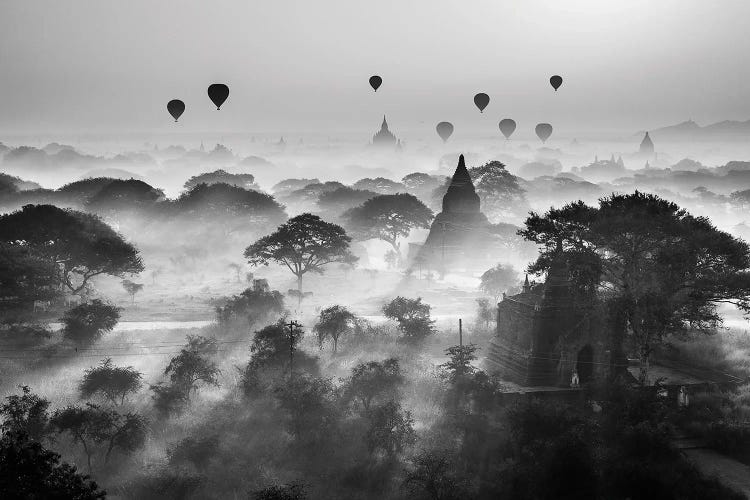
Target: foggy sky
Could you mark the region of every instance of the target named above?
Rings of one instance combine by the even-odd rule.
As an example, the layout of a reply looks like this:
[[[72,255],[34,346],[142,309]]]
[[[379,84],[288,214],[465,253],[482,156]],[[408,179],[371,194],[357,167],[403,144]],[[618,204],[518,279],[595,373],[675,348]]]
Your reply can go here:
[[[235,131],[328,132],[359,130],[374,132],[385,112],[396,129],[434,134],[434,125],[441,120],[453,121],[457,130],[496,133],[498,120],[507,116],[516,119],[520,129],[544,120],[554,124],[557,132],[615,131],[624,133],[670,124],[691,118],[703,124],[726,119],[750,120],[750,29],[750,1],[677,0],[656,2],[644,0],[518,1],[379,0],[251,1],[146,0],[14,1],[0,2],[0,133],[111,132]],[[218,113],[206,97],[206,87],[213,82],[226,82],[232,90],[227,102]],[[188,108],[177,126],[169,117],[164,106],[172,98],[184,99]],[[481,116],[473,106],[472,95],[486,91],[493,101]],[[385,83],[375,95],[366,82],[371,74],[381,74]],[[558,93],[553,92],[547,80],[556,73],[566,80]]]

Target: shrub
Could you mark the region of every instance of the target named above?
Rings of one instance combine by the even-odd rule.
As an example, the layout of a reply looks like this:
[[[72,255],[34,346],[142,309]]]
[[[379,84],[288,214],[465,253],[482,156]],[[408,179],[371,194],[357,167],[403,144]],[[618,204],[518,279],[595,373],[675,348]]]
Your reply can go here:
[[[95,299],[89,303],[82,304],[71,309],[66,312],[61,320],[63,324],[63,334],[66,338],[78,343],[88,343],[96,341],[105,333],[113,330],[120,318],[120,308],[97,299]]]

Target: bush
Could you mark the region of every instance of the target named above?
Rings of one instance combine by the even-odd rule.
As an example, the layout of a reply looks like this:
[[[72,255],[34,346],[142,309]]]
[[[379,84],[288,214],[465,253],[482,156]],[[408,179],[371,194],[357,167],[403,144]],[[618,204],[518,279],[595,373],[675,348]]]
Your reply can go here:
[[[399,328],[403,334],[403,340],[409,342],[417,342],[434,333],[434,322],[430,317],[431,306],[423,303],[421,298],[413,299],[398,296],[389,303],[384,305],[382,311],[385,316],[398,322]]]
[[[60,455],[43,447],[39,442],[31,440],[24,432],[4,432],[0,441],[0,498],[13,499],[66,499],[91,500],[105,498],[106,492],[99,489],[97,484],[84,475],[77,472],[75,467],[65,463],[60,463]]]
[[[115,405],[124,403],[125,398],[128,394],[137,392],[142,386],[142,374],[134,369],[132,366],[126,367],[118,367],[113,365],[111,358],[107,358],[97,367],[86,370],[84,377],[79,386],[82,398],[88,399],[97,394],[101,396],[111,403]]]
[[[82,304],[67,311],[61,320],[63,324],[63,335],[68,339],[80,344],[93,342],[97,340],[106,332],[112,331],[120,319],[120,308],[97,299],[93,299],[90,303]]]

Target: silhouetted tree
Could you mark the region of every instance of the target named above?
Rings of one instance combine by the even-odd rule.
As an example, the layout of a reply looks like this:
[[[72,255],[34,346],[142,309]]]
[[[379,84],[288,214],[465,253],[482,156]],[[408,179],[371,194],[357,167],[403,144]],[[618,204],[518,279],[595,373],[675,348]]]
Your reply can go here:
[[[377,196],[368,200],[360,206],[349,210],[344,214],[348,226],[359,239],[380,239],[390,244],[401,260],[400,248],[397,241],[399,237],[406,237],[414,228],[429,228],[434,214],[427,206],[414,196],[410,194],[402,193],[398,194]]]
[[[330,434],[338,423],[339,411],[336,402],[336,391],[330,380],[302,374],[294,377],[286,384],[277,388],[276,395],[280,407],[286,412],[288,430],[298,442],[317,443]]]
[[[614,330],[630,333],[642,362],[642,379],[647,375],[649,358],[655,345],[669,333],[685,332],[688,327],[711,332],[721,320],[716,307],[722,303],[732,303],[744,311],[750,311],[750,248],[748,244],[714,227],[708,219],[692,216],[675,204],[657,196],[637,192],[627,195],[615,195],[601,199],[598,208],[587,207],[581,202],[569,204],[560,209],[552,209],[543,216],[533,213],[527,220],[523,236],[545,247],[531,271],[544,271],[557,257],[566,259],[578,288],[595,291],[600,287],[609,290],[609,299],[618,306],[620,322]]]
[[[253,287],[246,289],[238,295],[227,298],[224,304],[216,307],[216,312],[220,322],[229,322],[236,318],[241,318],[245,320],[243,326],[251,325],[264,320],[272,316],[277,316],[284,311],[284,296],[276,290],[272,291],[263,280],[253,282]]]
[[[325,215],[329,216],[334,220],[349,209],[360,205],[366,201],[378,195],[375,191],[363,190],[355,189],[345,186],[332,191],[325,191],[320,193],[317,200],[317,205]]]
[[[208,358],[217,352],[218,347],[215,339],[198,336],[188,336],[188,346],[183,348],[177,356],[173,357],[163,373],[169,376],[172,385],[181,389],[189,400],[191,393],[197,390],[199,382],[217,387],[219,383],[218,377],[220,372],[216,364]]]
[[[111,358],[107,358],[98,366],[86,370],[83,378],[79,385],[79,389],[82,398],[89,398],[98,395],[115,405],[122,405],[128,394],[134,394],[142,388],[142,374],[131,366],[125,367],[118,367],[113,365]]]
[[[3,419],[0,429],[5,433],[21,434],[32,440],[40,441],[50,434],[48,409],[50,405],[49,401],[31,392],[29,386],[20,386],[22,394],[6,396],[4,403],[0,407],[0,415]]]
[[[521,186],[518,178],[507,171],[504,164],[498,161],[491,161],[481,166],[469,168],[469,172],[478,194],[484,211],[497,214],[524,213],[527,205],[525,191]]]
[[[351,376],[346,382],[344,389],[345,398],[358,401],[367,413],[374,401],[394,399],[398,396],[398,391],[404,380],[398,360],[394,358],[390,358],[381,362],[375,361],[360,363],[353,368]]]
[[[337,262],[354,262],[358,259],[349,251],[349,244],[351,239],[340,226],[326,222],[314,215],[307,213],[295,217],[283,224],[272,234],[262,238],[247,248],[244,254],[252,266],[267,265],[272,261],[284,265],[297,277],[298,291],[302,292],[302,278],[307,272],[322,273],[325,265]]]
[[[122,281],[122,285],[125,290],[131,297],[132,304],[134,302],[134,296],[138,293],[144,288],[144,284],[135,283],[129,280]]]
[[[467,345],[462,345],[452,346],[445,350],[445,354],[449,357],[448,361],[440,366],[446,373],[448,379],[452,382],[473,374],[477,370],[471,363],[477,359],[476,352],[479,348],[472,343]]]
[[[36,257],[42,258],[58,268],[58,280],[73,293],[80,293],[93,277],[104,274],[120,277],[130,273],[140,273],[143,269],[143,264],[136,248],[127,242],[109,226],[93,215],[70,210],[65,210],[49,205],[27,205],[20,211],[0,216],[0,241],[7,243],[22,241],[24,246],[28,246]]]
[[[383,313],[386,317],[397,321],[406,341],[411,342],[419,341],[434,333],[434,322],[430,317],[430,311],[431,307],[427,304],[422,303],[421,298],[413,299],[398,296],[390,302],[384,305],[382,309]]]
[[[184,187],[188,191],[201,184],[209,185],[223,183],[231,186],[238,187],[249,190],[257,190],[260,188],[254,183],[255,179],[253,175],[248,173],[239,173],[237,174],[229,173],[221,169],[204,173],[191,177],[185,182]]]
[[[24,432],[4,431],[0,440],[0,497],[5,499],[94,500],[106,498],[106,492],[99,489],[98,485],[87,476],[78,473],[75,467],[60,461],[60,455],[43,447],[40,442],[30,439]]]
[[[154,208],[157,202],[166,198],[163,192],[140,180],[134,179],[123,180],[119,179],[113,179],[86,201],[86,208],[104,214],[117,214]]]
[[[91,461],[96,445],[103,444],[105,448],[104,464],[108,463],[112,451],[117,448],[127,452],[133,451],[142,445],[146,436],[146,420],[138,414],[130,413],[123,415],[111,409],[106,409],[88,402],[85,407],[77,406],[68,406],[55,412],[50,421],[51,426],[55,428],[58,433],[68,433],[74,442],[81,444],[86,454],[89,472],[92,468]]]
[[[82,304],[67,311],[61,319],[63,325],[62,332],[65,337],[77,343],[90,343],[100,338],[103,334],[112,330],[116,326],[120,316],[120,309],[117,307],[97,299],[95,299],[90,302]]]
[[[346,307],[338,305],[334,305],[321,310],[317,324],[313,327],[318,336],[319,345],[322,349],[323,342],[329,336],[333,342],[333,352],[337,351],[338,340],[342,334],[352,329],[357,319],[355,315],[349,311]]]
[[[366,437],[367,444],[371,453],[382,452],[389,456],[397,455],[416,441],[416,434],[413,427],[413,419],[410,412],[402,409],[400,403],[393,401],[389,401],[383,404],[372,407],[366,414],[369,421],[369,427]]]
[[[32,318],[31,309],[35,301],[51,302],[61,295],[57,273],[57,266],[48,260],[38,256],[27,245],[13,244],[0,242],[0,301],[3,305],[3,312],[0,316],[0,323],[13,324],[25,323]]]

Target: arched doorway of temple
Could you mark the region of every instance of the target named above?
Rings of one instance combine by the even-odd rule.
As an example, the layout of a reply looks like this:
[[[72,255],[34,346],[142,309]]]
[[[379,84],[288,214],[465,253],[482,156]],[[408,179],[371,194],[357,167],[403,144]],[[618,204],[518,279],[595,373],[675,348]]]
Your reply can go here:
[[[594,369],[593,362],[593,349],[590,344],[586,344],[578,353],[576,367],[579,376],[580,384],[590,382],[593,376]]]

